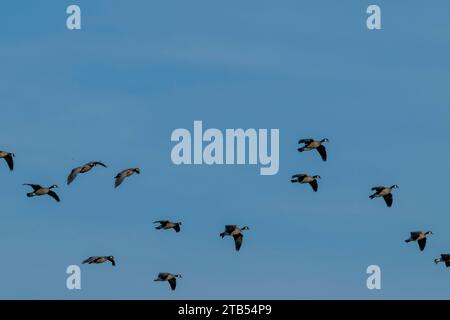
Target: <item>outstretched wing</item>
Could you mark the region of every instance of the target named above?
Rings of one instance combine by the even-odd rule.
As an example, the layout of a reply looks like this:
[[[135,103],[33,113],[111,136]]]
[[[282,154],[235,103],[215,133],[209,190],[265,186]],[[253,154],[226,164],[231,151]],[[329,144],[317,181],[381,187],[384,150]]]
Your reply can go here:
[[[93,257],[90,257],[86,259],[82,262],[82,264],[91,263],[97,259],[99,257],[95,256],[91,256]]]
[[[162,272],[158,274],[158,279],[162,280],[166,280],[169,275],[170,274],[166,272]]]
[[[313,139],[309,138],[305,139],[300,139],[298,143],[301,144],[301,143],[308,144],[314,141]]]
[[[383,197],[388,207],[391,207],[393,203],[393,198],[392,194],[388,194]]]
[[[172,278],[168,280],[169,283],[172,290],[175,290],[176,288],[176,278]]]
[[[122,184],[125,178],[125,176],[122,171],[121,173],[118,174],[115,179],[115,188],[116,188]]]
[[[230,233],[234,231],[236,227],[236,225],[226,225],[225,227],[225,231],[226,233]]]
[[[421,238],[423,239],[418,240],[418,244],[421,251],[423,251],[426,245],[426,243],[427,239],[425,238]]]
[[[60,198],[59,197],[54,191],[50,190],[47,194],[53,198],[58,202],[60,202]]]
[[[92,163],[94,166],[99,165],[105,168],[107,168],[107,167],[104,163],[97,161],[93,161]]]
[[[318,190],[318,184],[317,180],[313,180],[308,184],[310,184],[314,192],[317,192]]]
[[[235,235],[233,236],[235,243],[235,247],[236,251],[239,251],[241,247],[243,240],[243,234],[237,234],[239,235]]]
[[[12,154],[8,154],[8,155],[4,157],[5,160],[8,166],[11,171],[14,169],[14,165],[13,156]]]
[[[320,146],[316,148],[321,157],[323,161],[326,161],[327,159],[327,155],[326,148],[322,145],[320,145]]]
[[[177,223],[174,227],[174,229],[177,233],[180,232],[181,228],[180,230],[180,225],[178,224]]]
[[[67,179],[67,183],[68,185],[74,181],[74,180],[80,172],[82,168],[82,166],[80,167],[74,168],[71,172]]]
[[[34,191],[36,191],[43,188],[41,187],[43,186],[41,186],[37,184],[22,184],[24,185],[31,186],[29,187],[33,188]]]
[[[293,175],[291,179],[297,179],[301,180],[300,179],[305,177],[308,175],[304,174],[296,174],[294,175]]]

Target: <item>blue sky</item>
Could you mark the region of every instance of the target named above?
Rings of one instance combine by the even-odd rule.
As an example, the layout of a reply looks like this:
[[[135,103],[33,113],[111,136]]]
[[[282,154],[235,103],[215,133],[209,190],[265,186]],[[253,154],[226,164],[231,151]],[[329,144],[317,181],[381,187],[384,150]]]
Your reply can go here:
[[[16,152],[16,170],[12,173],[0,162],[2,204],[0,230],[0,251],[4,259],[0,267],[0,298],[49,299],[383,299],[450,298],[446,285],[450,280],[450,270],[433,264],[433,259],[450,248],[448,204],[446,200],[450,158],[448,148],[450,51],[447,1],[434,1],[432,5],[418,1],[224,1],[40,1],[8,0],[0,4],[0,104],[1,108],[0,149]],[[172,130],[192,127],[194,120],[202,120],[205,128],[280,128],[280,170],[277,176],[261,176],[254,166],[174,166],[170,160]],[[106,265],[82,266],[82,291],[70,291],[65,288],[67,266],[79,263],[89,255],[115,255],[117,268]],[[306,137],[329,138],[329,160],[324,164],[316,153],[297,153],[297,140]],[[26,198],[24,183],[59,184],[60,204],[46,198]],[[218,235],[228,223],[250,226],[240,253],[235,253],[231,239],[221,239]],[[370,187],[377,185],[398,184],[393,207],[388,210],[382,200],[369,201]],[[64,181],[72,168],[91,160],[101,160],[110,166],[79,177],[69,188]],[[424,253],[402,241],[415,229],[434,231]],[[290,175],[303,172],[322,175],[318,193],[311,192],[309,186],[291,185]],[[366,30],[366,7],[374,2],[382,8],[382,31]],[[82,11],[82,31],[67,31],[65,9],[70,4],[78,4]],[[382,269],[382,291],[369,291],[366,287],[366,268],[375,263]],[[152,282],[160,270],[184,274],[175,292],[170,292],[168,284]],[[120,169],[140,166],[143,174],[131,178],[115,191],[112,178]],[[151,222],[164,218],[183,222],[182,233],[157,232]]]

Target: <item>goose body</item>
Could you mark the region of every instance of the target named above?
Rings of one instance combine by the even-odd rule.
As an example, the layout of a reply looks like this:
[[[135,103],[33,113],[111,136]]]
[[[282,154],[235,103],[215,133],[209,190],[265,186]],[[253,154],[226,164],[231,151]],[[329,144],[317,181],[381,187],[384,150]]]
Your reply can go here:
[[[410,238],[405,240],[406,244],[407,243],[414,241],[417,241],[420,251],[423,251],[425,248],[427,239],[427,235],[433,234],[432,233],[432,231],[423,232],[421,231],[414,231],[410,233]]]
[[[116,265],[115,261],[114,256],[91,256],[82,262],[82,264],[100,264],[104,263],[108,261],[111,262],[112,266],[114,266]]]
[[[371,190],[376,192],[368,197],[371,199],[381,197],[385,200],[387,207],[391,207],[393,203],[393,197],[392,193],[393,189],[395,189],[399,188],[398,185],[393,185],[390,187],[379,186],[371,188]]]
[[[327,154],[325,146],[323,144],[330,141],[326,138],[325,138],[321,140],[316,140],[309,138],[307,139],[301,139],[299,140],[299,144],[304,144],[302,147],[298,148],[298,151],[301,152],[315,150],[317,150],[321,157],[323,161],[327,161]]]
[[[181,231],[180,226],[183,224],[180,222],[173,222],[166,220],[161,220],[153,222],[161,224],[155,228],[158,230],[164,229],[162,230],[174,229],[177,233]]]
[[[40,186],[42,185],[34,184],[23,184],[29,186],[33,189],[33,192],[26,193],[28,197],[42,196],[47,195],[51,197],[57,201],[57,202],[61,202],[59,196],[52,189],[59,187],[57,185],[53,185],[47,188]]]
[[[13,158],[15,157],[15,154],[10,152],[2,151],[0,149],[0,159],[3,158],[6,162],[10,170],[13,171],[14,169],[14,162]]]
[[[67,183],[68,185],[72,183],[74,181],[78,174],[81,174],[86,173],[90,171],[95,167],[97,166],[101,166],[105,168],[107,168],[107,166],[101,162],[97,161],[92,161],[73,169],[67,179]]]
[[[309,183],[315,193],[318,189],[318,183],[317,179],[321,179],[321,177],[319,175],[311,176],[304,174],[297,174],[292,176],[291,181],[293,183],[297,183],[304,184]]]
[[[235,225],[226,225],[225,227],[225,231],[220,234],[220,235],[223,239],[226,236],[231,236],[234,238],[235,246],[236,251],[239,251],[241,247],[243,240],[243,235],[242,231],[245,230],[249,230],[249,227],[245,226],[241,228],[240,228]]]
[[[167,281],[169,284],[172,290],[175,290],[176,288],[177,283],[176,279],[178,278],[182,278],[183,277],[179,274],[173,274],[166,272],[162,272],[160,273],[159,273],[157,278],[153,281]]]
[[[115,176],[115,188],[116,188],[122,184],[125,179],[131,176],[136,173],[139,174],[140,174],[140,169],[138,168],[131,168],[122,171]]]

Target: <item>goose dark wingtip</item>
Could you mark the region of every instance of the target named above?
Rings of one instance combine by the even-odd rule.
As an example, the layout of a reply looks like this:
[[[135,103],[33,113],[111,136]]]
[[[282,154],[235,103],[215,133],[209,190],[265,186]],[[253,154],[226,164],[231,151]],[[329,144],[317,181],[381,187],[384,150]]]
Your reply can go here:
[[[309,183],[315,193],[316,192],[318,191],[318,184],[317,180],[313,179],[315,180],[313,180]]]
[[[104,168],[108,168],[108,166],[101,161],[95,161],[94,164],[95,166],[99,166],[97,165],[104,167]]]
[[[387,194],[389,195],[383,196],[383,197],[388,208],[392,207],[393,203],[393,198],[392,194]]]
[[[322,145],[321,145],[315,149],[318,151],[318,152],[322,160],[325,162],[327,161],[327,155],[326,148]]]
[[[171,290],[174,291],[176,290],[176,280],[174,279],[170,279],[172,280],[168,280]]]
[[[60,197],[53,191],[48,191],[50,192],[46,193],[58,202],[60,202]]]

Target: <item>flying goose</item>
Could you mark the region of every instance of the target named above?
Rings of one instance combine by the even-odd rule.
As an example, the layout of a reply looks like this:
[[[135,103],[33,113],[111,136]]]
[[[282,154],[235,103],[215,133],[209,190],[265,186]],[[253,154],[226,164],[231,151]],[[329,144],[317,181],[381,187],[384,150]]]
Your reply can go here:
[[[437,265],[439,262],[444,262],[446,266],[446,267],[450,267],[450,254],[441,254],[441,257],[434,260],[434,261]]]
[[[393,185],[389,188],[382,186],[373,187],[371,190],[376,192],[370,196],[368,198],[373,199],[379,197],[383,197],[388,207],[391,207],[393,202],[393,198],[392,193],[393,189],[397,189],[400,187],[397,185]]]
[[[299,140],[299,144],[304,144],[304,146],[297,149],[300,152],[308,151],[316,149],[320,155],[323,161],[327,161],[327,154],[326,149],[323,144],[323,143],[328,142],[330,141],[326,138],[325,138],[321,140],[316,140],[310,138],[306,139],[303,139]]]
[[[318,175],[313,176],[309,176],[305,174],[297,174],[292,176],[291,181],[293,183],[298,183],[302,184],[309,183],[311,186],[314,192],[317,192],[318,188],[318,184],[317,179],[321,179],[322,178]]]
[[[414,231],[410,233],[410,238],[404,241],[407,243],[411,242],[412,241],[417,241],[418,244],[421,251],[423,251],[426,245],[427,237],[427,235],[432,234],[433,234],[432,231],[428,231],[424,233],[425,232],[419,231]]]
[[[92,264],[100,264],[104,263],[108,261],[111,262],[112,266],[114,266],[116,265],[115,261],[114,256],[91,256],[82,262],[82,264],[87,264],[85,263]]]
[[[236,251],[239,251],[241,247],[243,240],[243,236],[242,231],[245,230],[249,230],[249,227],[245,226],[241,228],[240,228],[235,225],[226,225],[225,227],[225,231],[220,234],[220,235],[223,239],[226,236],[233,236],[235,243],[235,247]]]
[[[115,188],[116,188],[121,185],[125,178],[132,176],[135,173],[140,174],[140,169],[138,168],[132,168],[121,171],[119,174],[118,173],[115,177]]]
[[[0,149],[0,158],[3,158],[6,162],[8,166],[11,171],[14,169],[14,164],[13,157],[15,157],[15,154],[10,152],[2,151]]]
[[[60,198],[59,197],[52,189],[57,188],[59,187],[57,185],[53,185],[47,188],[42,187],[41,185],[35,184],[22,184],[28,186],[29,186],[33,188],[33,192],[27,193],[27,196],[30,197],[47,195],[52,197],[53,198],[58,202],[60,202]]]
[[[173,228],[177,233],[180,232],[180,226],[183,224],[180,222],[175,223],[167,220],[159,220],[161,221],[156,221],[153,223],[159,223],[160,225],[155,228],[158,230],[162,229],[167,230]]]
[[[178,274],[174,274],[176,275],[166,272],[161,272],[163,273],[159,273],[158,276],[154,281],[168,281],[172,290],[175,290],[176,288],[176,278],[182,278],[182,275]]]
[[[78,174],[86,173],[90,171],[92,169],[97,166],[101,166],[105,168],[107,168],[107,166],[101,162],[97,161],[92,161],[73,169],[67,179],[67,183],[68,185],[72,183],[74,181]]]

